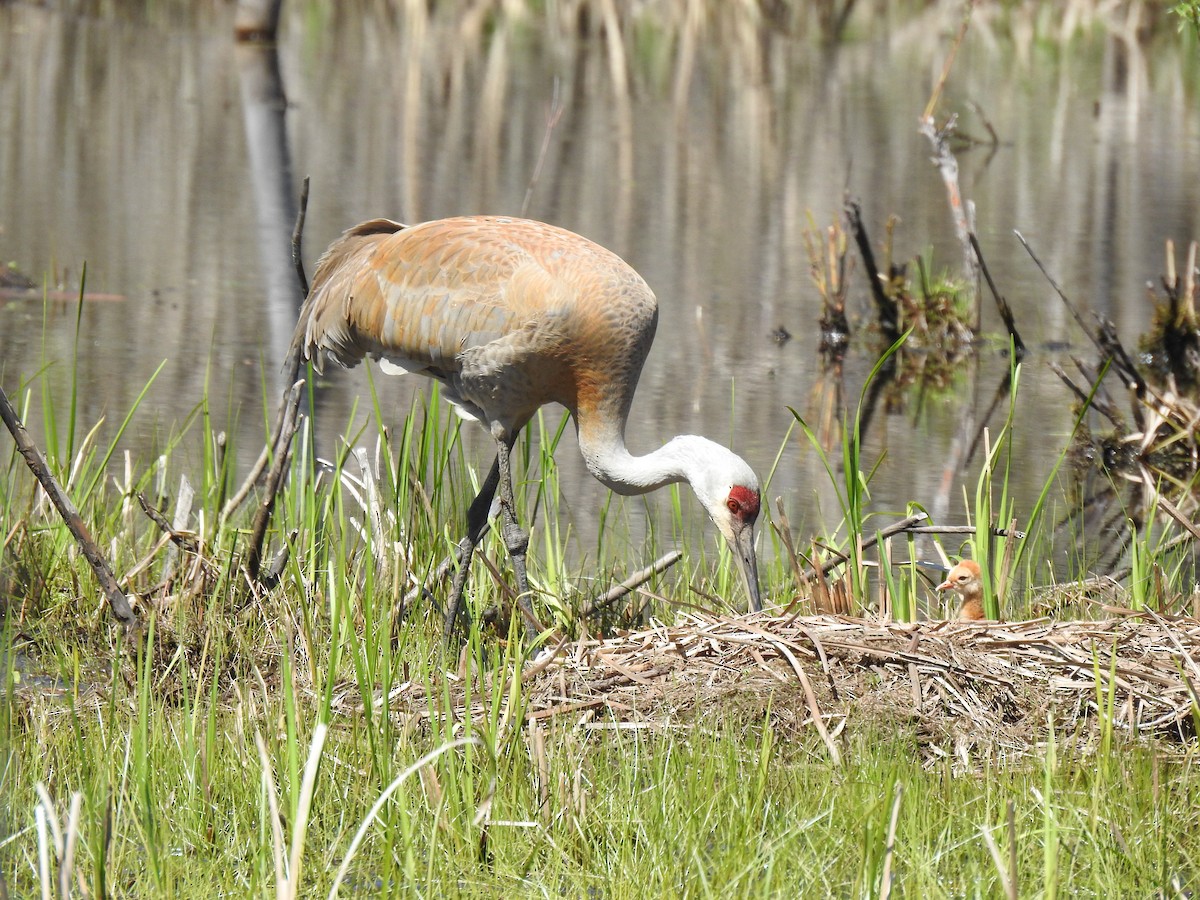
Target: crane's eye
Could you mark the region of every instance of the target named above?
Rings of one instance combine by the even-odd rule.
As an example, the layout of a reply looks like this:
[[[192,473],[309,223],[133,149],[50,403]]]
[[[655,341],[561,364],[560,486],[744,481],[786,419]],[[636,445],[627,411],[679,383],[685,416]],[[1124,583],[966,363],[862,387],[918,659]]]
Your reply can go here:
[[[730,490],[725,501],[725,505],[730,514],[740,521],[750,525],[754,524],[759,512],[760,499],[757,492],[743,486],[735,485]]]

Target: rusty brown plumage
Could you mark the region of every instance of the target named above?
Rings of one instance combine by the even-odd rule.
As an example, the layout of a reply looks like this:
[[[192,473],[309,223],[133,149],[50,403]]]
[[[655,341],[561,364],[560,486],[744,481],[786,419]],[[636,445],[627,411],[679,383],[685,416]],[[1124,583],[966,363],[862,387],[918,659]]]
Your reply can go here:
[[[448,387],[450,398],[482,420],[500,420],[507,429],[518,431],[541,405],[556,401],[577,415],[581,429],[627,414],[657,323],[657,300],[645,282],[615,254],[575,234],[537,221],[465,216],[407,227],[383,218],[349,229],[320,259],[295,339],[314,361],[326,354],[345,367],[368,357],[386,360],[408,371],[436,378]]]
[[[508,542],[524,593],[523,554],[525,538],[515,526],[507,455],[518,433],[541,405],[558,402],[573,414],[588,470],[606,485],[622,493],[640,493],[686,479],[736,552],[754,609],[760,605],[752,540],[759,495],[758,481],[744,461],[725,448],[697,436],[679,436],[655,452],[633,457],[624,446],[624,428],[640,374],[654,337],[658,315],[655,296],[642,277],[614,253],[574,233],[537,221],[499,217],[460,217],[407,226],[385,219],[370,220],[347,231],[320,257],[292,344],[319,367],[324,356],[351,367],[366,357],[379,360],[389,371],[421,374],[439,380],[448,399],[484,425],[499,443],[497,462],[473,506],[463,550],[468,558],[486,523],[479,508],[488,505],[499,481]]]

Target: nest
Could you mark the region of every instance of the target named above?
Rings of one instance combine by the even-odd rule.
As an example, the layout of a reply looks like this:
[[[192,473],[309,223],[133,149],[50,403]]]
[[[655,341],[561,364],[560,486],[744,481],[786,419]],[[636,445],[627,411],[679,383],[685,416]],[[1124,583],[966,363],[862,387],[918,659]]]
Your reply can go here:
[[[564,642],[523,671],[527,721],[556,721],[587,729],[633,729],[749,723],[766,715],[777,729],[815,732],[835,761],[841,754],[839,735],[856,725],[907,726],[925,757],[1020,754],[1045,738],[1048,726],[1065,734],[1098,734],[1105,728],[1135,736],[1188,740],[1193,737],[1200,670],[1200,621],[1141,612],[1104,620],[1063,622],[1047,619],[1000,623],[882,623],[840,616],[776,617],[761,614],[739,617],[687,612],[670,625],[655,621],[649,627],[604,639]],[[467,689],[463,671],[450,677],[457,718],[486,716],[493,684]],[[424,719],[432,715],[421,685],[409,684],[392,694],[393,707]]]

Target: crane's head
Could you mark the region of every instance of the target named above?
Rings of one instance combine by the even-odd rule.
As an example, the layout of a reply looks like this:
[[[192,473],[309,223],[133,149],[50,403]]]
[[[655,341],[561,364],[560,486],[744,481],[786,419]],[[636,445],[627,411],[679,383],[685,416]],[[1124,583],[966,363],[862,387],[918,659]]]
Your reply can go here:
[[[739,567],[752,611],[760,611],[761,604],[754,539],[754,526],[759,514],[761,502],[759,482],[754,472],[742,458],[722,446],[701,438],[703,453],[697,455],[699,464],[689,481],[708,514],[727,541]]]

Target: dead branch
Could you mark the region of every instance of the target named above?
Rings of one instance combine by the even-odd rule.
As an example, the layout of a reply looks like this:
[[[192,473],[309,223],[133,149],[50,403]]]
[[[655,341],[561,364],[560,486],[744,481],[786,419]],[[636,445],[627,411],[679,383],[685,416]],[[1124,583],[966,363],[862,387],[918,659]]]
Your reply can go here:
[[[0,415],[13,436],[21,455],[63,519],[68,529],[75,538],[105,593],[113,613],[124,628],[127,637],[132,638],[140,634],[140,624],[102,553],[69,497],[62,491],[47,465],[43,456],[24,427],[4,391],[0,387]]]
[[[874,536],[861,542],[861,550],[865,550],[877,544],[880,540],[911,529],[919,523],[925,521],[929,516],[925,513],[918,513],[883,528]],[[822,576],[827,575],[839,566],[844,564],[848,559],[842,554],[838,554],[836,558],[820,567],[819,571]],[[803,575],[806,581],[817,575],[817,569],[813,569]]]
[[[940,99],[958,51],[965,37],[973,10],[974,2],[970,2],[965,5],[964,14],[957,33],[943,66],[942,71],[936,83],[926,107],[922,115],[922,120],[931,120]]]
[[[271,439],[264,447],[243,483],[222,508],[218,520],[218,529],[224,525],[232,514],[238,509],[261,479],[273,455],[277,457],[290,398],[290,389],[281,396]],[[309,177],[303,179],[296,222],[292,237],[292,256],[301,290],[301,298],[307,296],[309,287],[302,260],[302,236],[309,194]],[[300,375],[301,355],[297,345],[284,363],[286,384],[293,385]],[[289,446],[293,435],[288,435]]]
[[[966,525],[964,526],[917,526],[904,529],[906,533],[915,534],[941,534],[945,535],[964,534],[975,534],[979,529],[975,526]],[[1027,536],[1026,532],[1009,528],[990,528],[987,532],[993,536],[1006,537],[1013,537],[1019,540]]]
[[[309,195],[310,180],[309,176],[305,176],[302,182],[297,217],[293,230],[291,244],[292,258],[301,290],[302,297],[306,297],[309,291],[309,286],[304,266],[302,254],[302,237],[306,216],[306,212]]]
[[[963,258],[963,276],[974,293],[975,320],[972,327],[977,333],[980,326],[978,291],[980,273],[975,252],[971,245],[970,236],[974,229],[974,205],[963,198],[959,184],[957,160],[949,144],[949,138],[953,133],[956,122],[954,115],[939,129],[930,114],[920,120],[918,131],[930,140],[934,150],[933,161],[938,168],[946,188],[955,229],[961,245]]]
[[[1014,230],[1014,234],[1067,308],[1080,328],[1103,356],[1111,359],[1128,387],[1137,388],[1140,397],[1146,385],[1122,348],[1119,357],[1113,354],[1113,344],[1120,349],[1120,345],[1115,336],[1115,328],[1109,336],[1104,333],[1105,320],[1097,318],[1100,326],[1096,332],[1090,328],[1069,298],[1048,271],[1030,245],[1019,231]]]
[[[1014,351],[1017,361],[1022,360],[1026,352],[1026,348],[1017,330],[1014,317],[1006,298],[1000,294],[993,280],[986,264],[975,233],[971,232],[968,237],[980,269],[987,284],[996,302],[999,314],[1006,327],[1013,342]]]
[[[661,573],[681,559],[683,554],[677,550],[665,555],[652,564],[636,572],[624,581],[614,587],[586,607],[581,613],[582,617],[587,618],[608,607],[636,589],[656,575]]]
[[[1090,396],[1073,382],[1059,364],[1050,361],[1049,367],[1060,379],[1082,404],[1089,405],[1098,412],[1105,416],[1117,429],[1124,428],[1125,422],[1119,411],[1097,396]]]
[[[246,576],[252,581],[256,581],[261,567],[263,544],[277,494],[283,483],[287,463],[290,458],[291,445],[296,429],[298,409],[305,384],[301,378],[293,384],[287,398],[275,451],[275,457],[264,487],[264,494],[255,515],[251,530],[249,548],[245,564]]]
[[[151,520],[169,539],[173,544],[189,552],[196,552],[198,548],[198,540],[196,535],[182,532],[172,525],[160,511],[150,505],[142,492],[136,492],[136,498],[143,511]]]
[[[844,211],[863,260],[865,272],[876,307],[881,329],[889,345],[894,344],[899,337],[899,325],[896,304],[888,297],[883,288],[883,279],[876,263],[867,233],[862,221],[860,204],[857,199],[847,198]]]

